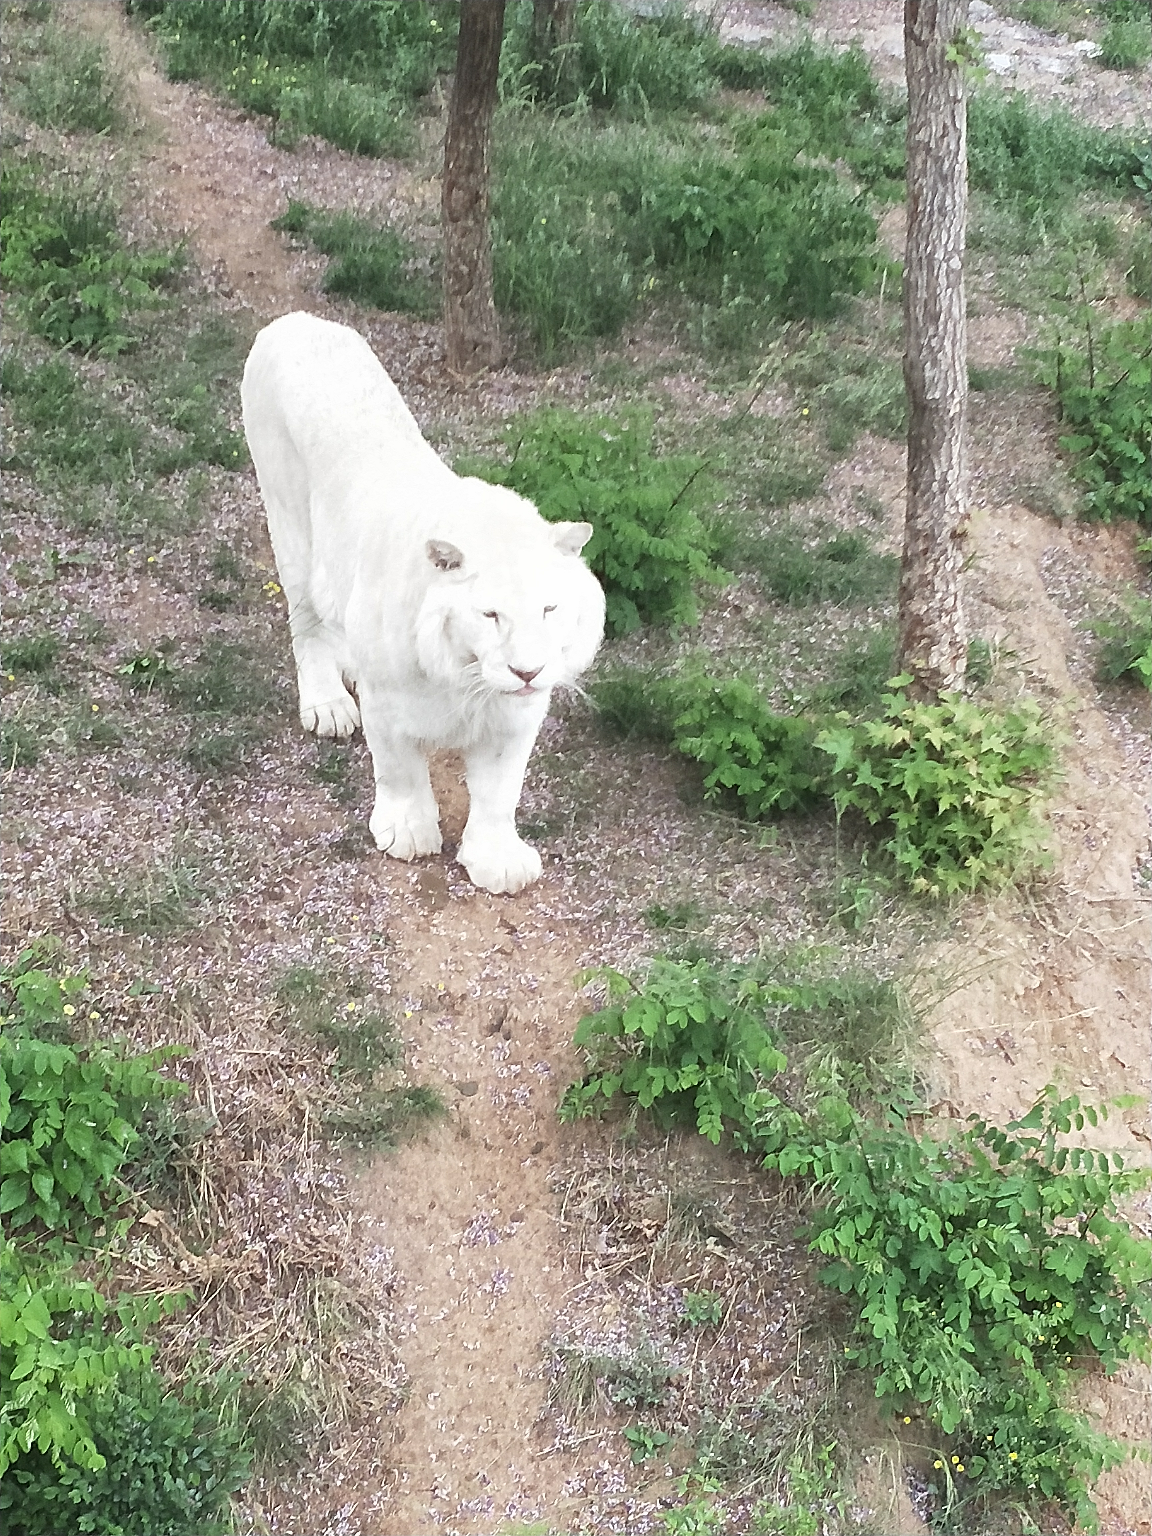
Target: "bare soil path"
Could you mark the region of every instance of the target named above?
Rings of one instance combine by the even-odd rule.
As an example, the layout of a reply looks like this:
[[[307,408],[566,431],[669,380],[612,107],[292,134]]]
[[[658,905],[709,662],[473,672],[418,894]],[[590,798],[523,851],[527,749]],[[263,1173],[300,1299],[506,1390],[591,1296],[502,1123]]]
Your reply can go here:
[[[575,1521],[581,1505],[564,1491],[578,1464],[574,1451],[546,1453],[537,1428],[546,1393],[540,1357],[558,1307],[573,1282],[550,1179],[566,1147],[553,1107],[574,1066],[569,1043],[579,1009],[570,980],[591,939],[572,874],[558,869],[517,899],[475,894],[448,857],[409,870],[379,859],[365,866],[364,911],[382,904],[398,916],[407,1034],[415,1076],[448,1084],[449,1121],[395,1155],[355,1169],[353,1186],[378,1243],[392,1252],[408,1327],[403,1354],[411,1385],[407,1405],[383,1426],[388,1477],[381,1487],[348,1467],[341,1530],[388,1536],[434,1531],[493,1532],[503,1520]],[[1016,1113],[1051,1078],[1096,1099],[1122,1091],[1147,1095],[1148,895],[1132,878],[1146,844],[1147,747],[1124,716],[1103,713],[1083,672],[1068,663],[1080,643],[1059,596],[1083,565],[1117,586],[1138,575],[1127,534],[1059,527],[1013,503],[1004,488],[1002,431],[974,412],[974,622],[1018,657],[1033,687],[1065,722],[1067,773],[1051,814],[1062,855],[1054,878],[1033,897],[970,904],[930,967],[954,982],[934,1017],[936,1094],[942,1115]],[[112,0],[77,0],[76,19],[106,40],[137,95],[151,146],[142,163],[143,191],[168,229],[185,232],[222,296],[262,321],[297,306],[353,320],[319,293],[317,260],[291,253],[267,225],[293,195],[332,205],[414,210],[433,205],[435,190],[392,163],[357,160],[311,141],[293,155],[269,145],[260,126],[197,87],[165,81],[145,40]],[[1100,121],[1130,121],[1140,107],[1138,82],[1101,82],[1082,52],[1019,28],[1020,48],[977,0],[988,45],[1013,58],[1019,84],[1068,99]],[[435,327],[355,313],[426,426],[453,400]],[[822,0],[813,21],[834,41],[858,36],[890,75],[898,62],[898,0]],[[1144,1469],[1126,1468],[1104,1481],[1104,1531],[1152,1533]],[[1138,1438],[1147,1434],[1147,1393],[1136,1377],[1092,1387],[1091,1406],[1108,1428]],[[749,41],[796,26],[793,14],[769,5],[728,5],[725,29]],[[899,498],[899,451],[867,444],[847,471]],[[507,412],[526,388],[522,378],[499,373],[472,389],[471,408]],[[463,825],[458,768],[446,759],[436,770],[450,847]],[[1132,1112],[1115,1129],[1124,1150],[1147,1156],[1147,1125]]]

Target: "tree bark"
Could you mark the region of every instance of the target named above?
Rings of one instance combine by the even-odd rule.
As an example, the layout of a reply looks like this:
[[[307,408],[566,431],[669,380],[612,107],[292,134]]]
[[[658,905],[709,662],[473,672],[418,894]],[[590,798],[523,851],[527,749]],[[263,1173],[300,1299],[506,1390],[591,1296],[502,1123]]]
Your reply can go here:
[[[574,36],[576,0],[533,0],[531,43],[532,62],[539,67],[537,94],[542,101],[559,98],[571,65],[571,44]]]
[[[969,0],[904,0],[905,50],[908,91],[907,154],[907,235],[904,286],[905,353],[904,372],[908,405],[907,503],[899,597],[899,665],[914,678],[909,692],[922,700],[962,684],[966,662],[967,639],[962,606],[961,577],[967,528],[966,477],[967,341],[963,262],[967,211],[966,110],[962,56]]]
[[[501,363],[501,348],[492,288],[491,246],[488,215],[490,130],[496,99],[498,69],[504,22],[505,0],[461,0],[456,70],[446,129],[442,189],[442,215],[444,242],[444,311],[448,368],[467,375]]]

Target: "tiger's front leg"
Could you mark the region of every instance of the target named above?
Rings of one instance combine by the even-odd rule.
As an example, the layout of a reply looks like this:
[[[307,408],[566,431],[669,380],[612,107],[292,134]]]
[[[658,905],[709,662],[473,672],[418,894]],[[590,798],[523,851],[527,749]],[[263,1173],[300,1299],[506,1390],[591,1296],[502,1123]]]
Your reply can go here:
[[[465,750],[466,779],[470,797],[469,815],[457,857],[466,870],[472,883],[491,892],[513,894],[539,879],[543,869],[539,853],[517,834],[514,817],[521,795],[527,764],[548,705],[545,697],[542,707],[533,708],[520,729],[500,739],[486,739]]]
[[[438,808],[431,786],[426,755],[417,743],[394,727],[395,707],[385,694],[375,694],[368,688],[361,693],[360,708],[362,727],[372,758],[376,792],[369,828],[378,848],[391,856],[405,861],[442,851]]]

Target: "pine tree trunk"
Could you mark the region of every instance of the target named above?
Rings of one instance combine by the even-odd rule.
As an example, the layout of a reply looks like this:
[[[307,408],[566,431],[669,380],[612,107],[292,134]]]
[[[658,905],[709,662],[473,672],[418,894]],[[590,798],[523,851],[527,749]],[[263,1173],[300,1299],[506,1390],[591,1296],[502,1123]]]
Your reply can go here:
[[[537,93],[541,100],[551,100],[563,97],[563,87],[571,66],[571,45],[574,35],[576,0],[533,0],[531,43],[532,62],[539,67]]]
[[[908,92],[907,159],[907,237],[904,282],[905,355],[904,370],[908,404],[907,505],[899,597],[899,665],[914,676],[911,695],[923,699],[962,684],[967,644],[962,604],[961,576],[967,527],[966,476],[967,340],[963,265],[967,208],[966,109],[963,67],[956,54],[963,51],[969,0],[905,0],[905,45]]]
[[[456,70],[446,129],[442,189],[442,214],[444,245],[444,311],[448,368],[467,375],[501,363],[501,348],[492,288],[491,247],[488,216],[490,130],[496,99],[498,68],[503,33],[505,0],[461,0]]]

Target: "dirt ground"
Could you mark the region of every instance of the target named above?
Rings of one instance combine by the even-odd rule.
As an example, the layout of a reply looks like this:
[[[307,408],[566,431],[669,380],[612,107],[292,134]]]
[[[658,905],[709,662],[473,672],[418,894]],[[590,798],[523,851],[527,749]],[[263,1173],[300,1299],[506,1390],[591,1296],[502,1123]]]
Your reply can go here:
[[[450,1118],[394,1155],[347,1167],[366,1242],[390,1256],[409,1388],[403,1407],[382,1421],[377,1456],[332,1470],[309,1529],[377,1536],[492,1532],[502,1520],[564,1524],[608,1506],[601,1529],[628,1530],[628,1467],[595,1460],[603,1447],[556,1442],[544,1412],[548,1383],[542,1360],[558,1316],[587,1279],[556,1191],[596,1140],[557,1125],[554,1102],[577,1065],[569,1042],[582,1008],[571,978],[582,963],[640,953],[643,934],[606,916],[588,869],[596,856],[645,869],[659,860],[659,814],[643,800],[613,849],[548,862],[541,885],[511,899],[472,890],[448,854],[411,869],[377,858],[357,865],[338,887],[345,917],[397,935],[396,969],[413,1074],[450,1085]],[[995,636],[1061,725],[1064,774],[1050,812],[1059,855],[1053,875],[1030,893],[968,903],[916,963],[935,979],[930,1076],[939,1114],[1011,1116],[1050,1079],[1096,1100],[1123,1092],[1148,1097],[1147,705],[1104,703],[1092,683],[1079,622],[1086,582],[1115,589],[1139,579],[1131,530],[1063,526],[1012,501],[1006,464],[1019,455],[977,398],[972,425],[973,555],[969,586],[973,628]],[[460,385],[446,376],[437,328],[334,306],[319,293],[320,260],[294,252],[268,226],[290,196],[418,215],[436,207],[437,188],[392,163],[358,160],[309,140],[292,154],[269,146],[259,124],[194,86],[166,82],[146,42],[111,0],[77,0],[70,8],[80,23],[106,39],[137,95],[147,134],[137,187],[158,226],[187,234],[221,301],[260,322],[297,307],[351,322],[367,334],[427,430],[460,408]],[[1148,82],[1104,77],[1078,49],[997,17],[977,0],[977,25],[1015,83],[1061,97],[1098,122],[1133,122]],[[894,0],[820,0],[813,25],[837,42],[858,36],[889,77],[899,73],[900,14]],[[1087,1406],[1111,1432],[1148,1439],[1147,1377],[1138,1371],[1092,1384]],[[1102,1530],[1111,1536],[1152,1534],[1146,1467],[1134,1463],[1103,1479]],[[875,490],[897,518],[902,485],[899,449],[867,440],[836,474]],[[468,386],[467,411],[500,419],[537,394],[544,381],[506,370]],[[739,3],[726,7],[726,31],[747,41],[799,25],[783,8]],[[878,1473],[867,1495],[894,1530],[923,1530],[899,1479]],[[464,820],[458,765],[447,758],[436,767],[449,850]],[[1140,1161],[1150,1153],[1146,1114],[1129,1110],[1112,1122],[1114,1144]],[[259,501],[250,475],[233,514],[261,541]],[[298,1536],[306,1496],[292,1488],[272,1528]],[[995,362],[1015,341],[1009,323],[975,334]],[[284,914],[310,899],[303,886],[285,897]]]

